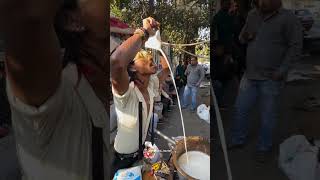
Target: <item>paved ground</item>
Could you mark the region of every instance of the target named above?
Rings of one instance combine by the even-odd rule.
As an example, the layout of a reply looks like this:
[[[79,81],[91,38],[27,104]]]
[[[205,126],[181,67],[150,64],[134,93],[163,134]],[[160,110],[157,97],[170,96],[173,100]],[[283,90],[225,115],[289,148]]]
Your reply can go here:
[[[281,117],[277,127],[274,133],[274,141],[275,145],[273,154],[265,165],[257,166],[254,160],[254,152],[257,139],[257,135],[259,128],[260,117],[258,116],[259,108],[252,108],[251,125],[249,143],[243,150],[241,150],[229,153],[231,166],[233,173],[234,180],[286,180],[287,178],[278,167],[277,161],[278,155],[278,145],[285,139],[295,134],[303,134],[309,137],[313,137],[320,138],[320,133],[317,131],[320,124],[314,117],[319,117],[320,113],[320,109],[316,109],[312,112],[300,111],[294,109],[293,106],[302,104],[306,98],[311,97],[320,98],[320,80],[316,78],[315,80],[303,80],[287,83],[287,85],[283,91],[283,95],[281,99]],[[217,130],[215,129],[213,133],[215,138],[213,153],[213,165],[214,167],[213,178],[218,180],[220,179],[224,180],[227,179],[225,166],[222,152],[221,151]],[[303,59],[295,65],[294,69],[314,70],[314,65],[320,65],[320,56],[310,56]],[[231,109],[222,113],[225,130],[228,132],[230,124],[232,109]],[[229,105],[233,104],[236,89],[234,86],[229,93]]]
[[[206,122],[198,117],[196,113],[192,113],[187,109],[182,111],[183,116],[184,120],[184,124],[186,132],[186,136],[201,136],[209,139],[210,137],[210,125]],[[178,107],[178,105],[176,105],[172,107],[172,112],[168,113],[166,119],[160,122],[158,126],[158,130],[169,137],[172,137],[183,136],[182,124]],[[210,102],[210,96],[208,96],[209,89],[208,87],[206,88],[200,89],[198,95],[198,103],[201,104],[207,104],[207,106]],[[160,137],[157,136],[157,138],[155,142],[159,147],[160,149],[167,150],[168,146],[167,141],[166,141]],[[164,158],[168,158],[169,154],[170,153],[164,153]]]

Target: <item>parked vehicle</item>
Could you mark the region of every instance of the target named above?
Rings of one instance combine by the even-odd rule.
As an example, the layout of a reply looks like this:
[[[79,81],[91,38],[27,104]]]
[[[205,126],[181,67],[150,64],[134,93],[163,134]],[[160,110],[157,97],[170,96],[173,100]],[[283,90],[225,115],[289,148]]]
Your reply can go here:
[[[304,32],[308,32],[312,27],[314,23],[314,18],[311,12],[307,9],[296,9],[295,11],[294,9],[294,14],[298,17],[301,22],[304,29]]]

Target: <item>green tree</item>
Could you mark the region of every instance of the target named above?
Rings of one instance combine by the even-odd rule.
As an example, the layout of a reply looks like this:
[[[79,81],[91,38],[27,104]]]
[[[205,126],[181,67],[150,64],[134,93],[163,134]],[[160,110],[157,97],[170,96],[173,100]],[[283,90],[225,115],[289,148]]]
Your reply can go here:
[[[111,4],[111,9],[112,13],[122,20],[127,23],[133,27],[140,27],[142,19],[150,16],[153,17],[160,22],[161,26],[161,35],[163,40],[166,41],[177,44],[181,44],[195,42],[199,40],[199,29],[209,28],[209,0],[140,0],[128,0],[124,1],[114,0]],[[193,53],[195,53],[195,46],[184,48],[184,49]],[[174,49],[178,50],[179,48]]]

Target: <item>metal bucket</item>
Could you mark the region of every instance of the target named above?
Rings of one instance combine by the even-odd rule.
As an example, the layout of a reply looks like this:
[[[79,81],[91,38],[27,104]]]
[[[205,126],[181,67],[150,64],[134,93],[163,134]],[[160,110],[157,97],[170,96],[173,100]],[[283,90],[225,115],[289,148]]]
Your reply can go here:
[[[210,144],[208,139],[202,137],[196,136],[190,136],[186,138],[187,146],[187,150],[190,151],[199,151],[204,153],[210,156]],[[179,165],[178,160],[181,155],[185,153],[185,151],[184,138],[176,143],[175,149],[173,150],[172,155],[174,167],[176,168],[180,180],[198,180],[190,176],[181,169]]]

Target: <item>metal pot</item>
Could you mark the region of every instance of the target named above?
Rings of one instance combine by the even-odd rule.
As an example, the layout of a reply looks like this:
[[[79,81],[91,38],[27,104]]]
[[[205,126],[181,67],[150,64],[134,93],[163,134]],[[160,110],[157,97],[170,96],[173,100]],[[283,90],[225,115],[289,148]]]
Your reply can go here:
[[[210,144],[208,139],[202,137],[196,136],[188,136],[190,137],[186,137],[187,146],[187,150],[190,151],[199,151],[204,153],[210,156]],[[179,165],[178,160],[181,155],[185,153],[185,151],[184,138],[176,143],[176,145],[172,153],[173,163],[178,173],[179,179],[182,180],[198,180],[190,176],[181,169]]]

